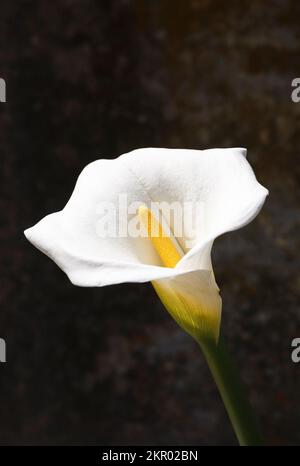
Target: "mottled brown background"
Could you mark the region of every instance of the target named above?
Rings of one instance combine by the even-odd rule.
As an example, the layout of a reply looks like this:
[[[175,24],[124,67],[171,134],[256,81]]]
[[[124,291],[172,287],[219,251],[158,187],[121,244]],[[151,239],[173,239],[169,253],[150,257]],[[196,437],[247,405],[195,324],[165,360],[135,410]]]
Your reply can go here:
[[[88,162],[101,157],[113,157],[142,145],[195,148],[245,146],[259,180],[269,188],[271,194],[260,216],[249,227],[218,239],[214,253],[216,273],[224,301],[223,329],[248,389],[268,444],[300,444],[300,366],[290,362],[291,339],[300,335],[299,212],[299,135],[300,105],[291,101],[291,80],[300,75],[300,2],[295,0],[249,1],[176,0],[24,1],[1,2],[0,75],[7,81],[7,104],[0,103],[1,181],[1,239],[0,336],[7,340],[7,363],[0,365],[0,443],[5,444],[152,444],[197,445],[236,444],[230,425],[205,363],[195,343],[177,327],[158,302],[150,285],[126,285],[97,289],[75,288],[52,262],[26,242],[22,231],[48,213],[62,208],[70,195],[79,172]]]

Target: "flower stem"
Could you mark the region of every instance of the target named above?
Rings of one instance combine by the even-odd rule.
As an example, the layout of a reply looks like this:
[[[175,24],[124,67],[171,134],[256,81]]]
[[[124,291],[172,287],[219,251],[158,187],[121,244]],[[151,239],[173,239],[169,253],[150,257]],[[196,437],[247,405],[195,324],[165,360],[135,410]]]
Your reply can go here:
[[[241,446],[257,446],[262,445],[262,439],[257,429],[256,422],[253,415],[251,407],[245,395],[244,390],[239,378],[236,370],[221,338],[217,344],[212,340],[198,341],[202,349],[211,372],[218,388],[234,430]]]

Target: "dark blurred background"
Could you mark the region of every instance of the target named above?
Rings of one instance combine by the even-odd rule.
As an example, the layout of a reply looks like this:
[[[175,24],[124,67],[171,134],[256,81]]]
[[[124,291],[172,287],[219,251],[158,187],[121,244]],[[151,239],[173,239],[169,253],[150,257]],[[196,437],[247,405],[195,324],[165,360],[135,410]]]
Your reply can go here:
[[[1,181],[1,241],[0,336],[7,342],[7,364],[0,364],[0,443],[5,444],[135,444],[212,445],[236,443],[217,391],[198,347],[170,318],[156,297],[150,285],[125,285],[94,289],[75,288],[52,261],[33,248],[24,238],[23,231],[47,214],[64,207],[82,167],[96,158],[113,158],[136,147],[149,146],[196,148],[243,146],[248,148],[248,157],[260,182],[270,190],[270,197],[258,218],[245,229],[224,236],[215,244],[214,259],[217,279],[223,296],[223,331],[239,367],[268,444],[300,444],[300,366],[291,362],[291,339],[300,337],[299,208],[299,137],[300,105],[291,101],[291,80],[300,75],[300,2],[291,0],[253,1],[172,0],[14,1],[1,2],[0,75],[7,83],[7,103],[0,103]]]

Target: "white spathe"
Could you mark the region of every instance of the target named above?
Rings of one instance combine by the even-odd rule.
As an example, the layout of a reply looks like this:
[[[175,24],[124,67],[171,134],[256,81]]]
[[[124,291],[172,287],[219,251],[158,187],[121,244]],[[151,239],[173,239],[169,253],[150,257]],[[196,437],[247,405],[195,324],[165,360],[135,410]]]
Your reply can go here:
[[[74,190],[67,204],[61,211],[48,215],[33,227],[26,230],[25,235],[31,243],[55,261],[60,268],[67,274],[72,283],[81,286],[102,286],[126,282],[137,282],[158,281],[172,287],[191,287],[207,299],[213,299],[220,311],[221,303],[212,270],[210,253],[213,242],[219,235],[246,225],[256,216],[263,204],[268,192],[257,180],[246,158],[246,150],[242,148],[196,150],[153,148],[143,148],[125,154],[113,160],[98,160],[85,167],[78,179]],[[97,222],[99,218],[99,205],[104,202],[111,202],[118,208],[119,195],[126,193],[128,197],[128,203],[143,203],[151,209],[151,202],[202,202],[201,218],[197,219],[198,228],[188,236],[192,246],[188,251],[183,238],[177,238],[185,254],[174,268],[163,267],[159,258],[148,238],[116,237],[100,237],[97,233]]]

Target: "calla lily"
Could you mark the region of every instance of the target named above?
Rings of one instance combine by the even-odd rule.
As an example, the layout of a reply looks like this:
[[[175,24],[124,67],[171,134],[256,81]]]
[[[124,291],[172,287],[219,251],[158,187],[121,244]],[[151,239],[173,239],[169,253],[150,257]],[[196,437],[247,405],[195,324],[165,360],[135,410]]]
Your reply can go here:
[[[151,282],[165,307],[182,328],[188,332],[200,345],[219,389],[237,436],[241,445],[258,444],[260,440],[250,410],[223,344],[219,339],[222,304],[212,267],[211,252],[213,243],[218,236],[246,225],[257,215],[263,204],[268,192],[257,180],[246,158],[246,150],[242,148],[195,150],[147,148],[133,151],[112,160],[98,160],[88,165],[81,173],[69,201],[61,211],[48,215],[33,227],[26,230],[25,235],[31,243],[55,261],[76,286],[102,286],[128,282]],[[202,206],[194,211],[194,222],[188,222],[188,209],[181,209],[182,218],[185,228],[178,233],[176,212],[166,218],[165,209],[176,203]],[[119,200],[125,193],[130,208],[126,210]],[[138,224],[141,234],[129,234],[129,228]],[[119,220],[118,234],[109,228],[116,225],[116,216]],[[108,226],[109,234],[102,235],[104,222]],[[103,205],[109,206],[103,219]]]
[[[212,269],[211,250],[214,240],[223,233],[239,228],[251,221],[259,213],[268,191],[258,183],[252,170],[246,159],[246,150],[242,148],[197,150],[146,148],[136,150],[112,160],[98,160],[88,165],[80,174],[73,193],[66,206],[59,212],[47,216],[32,228],[26,230],[25,235],[32,244],[53,259],[75,285],[84,286],[102,286],[126,282],[143,282],[152,281],[163,302],[182,327],[195,337],[210,335],[218,340],[221,311],[221,300]],[[132,237],[128,235],[99,237],[97,233],[98,210],[101,203],[108,202],[115,204],[118,210],[118,196],[127,192],[129,205],[133,203],[148,206],[153,202],[166,203],[180,202],[201,203],[202,207],[195,218],[196,228],[185,231],[185,237],[176,238],[182,255],[175,265],[167,267],[147,237]],[[122,214],[124,223],[129,222],[131,216]],[[116,222],[111,216],[107,221]],[[108,215],[116,215],[115,210]],[[169,225],[171,232],[174,225]]]

